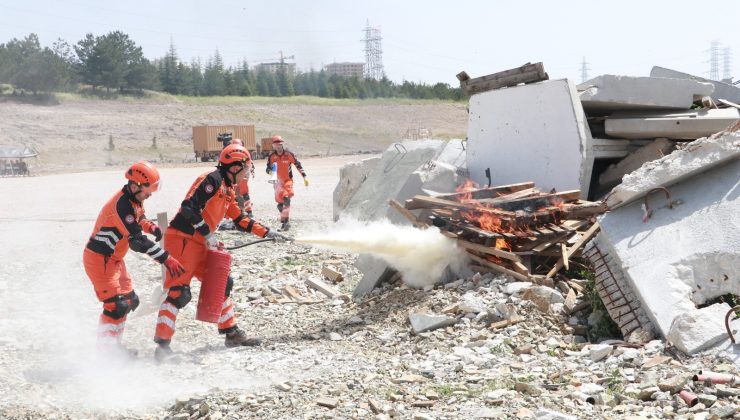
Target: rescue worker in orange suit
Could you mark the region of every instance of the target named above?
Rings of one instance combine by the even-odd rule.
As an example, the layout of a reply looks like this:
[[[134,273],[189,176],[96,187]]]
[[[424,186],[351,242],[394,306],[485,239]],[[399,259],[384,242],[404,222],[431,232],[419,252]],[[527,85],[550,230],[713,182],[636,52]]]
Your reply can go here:
[[[174,334],[178,312],[191,300],[190,283],[194,276],[202,281],[205,271],[205,262],[208,249],[218,249],[221,245],[215,235],[216,228],[225,215],[232,220],[238,230],[278,241],[285,241],[286,237],[248,218],[235,202],[235,187],[246,174],[251,158],[248,151],[242,146],[231,144],[222,150],[216,170],[200,175],[191,186],[178,212],[171,222],[165,234],[164,245],[165,249],[181,261],[185,268],[185,273],[178,277],[167,274],[164,287],[169,289],[165,300],[161,305],[158,315],[154,341],[159,345],[155,350],[155,358],[159,361],[163,361],[173,354],[169,344]],[[229,276],[220,318],[218,324],[218,332],[225,335],[225,343],[227,347],[259,345],[259,339],[247,337],[244,331],[238,328],[234,317],[233,304],[229,297],[233,284],[233,279]]]
[[[236,189],[237,197],[237,201],[239,205],[244,211],[249,218],[253,218],[252,202],[249,193],[249,189],[248,180],[255,177],[253,164],[250,161],[249,168],[249,172],[239,183]],[[231,144],[237,144],[243,146],[243,144],[241,140],[237,138],[232,140]]]
[[[174,278],[185,272],[184,267],[166,251],[161,248],[159,242],[162,237],[162,231],[158,226],[145,218],[143,204],[159,187],[160,176],[157,169],[150,162],[140,161],[132,165],[125,173],[127,184],[106,203],[99,214],[83,255],[84,268],[93,285],[97,297],[103,304],[103,311],[99,318],[98,339],[98,347],[102,350],[125,351],[120,343],[128,313],[136,310],[139,304],[139,299],[133,287],[132,280],[127,270],[124,258],[129,248],[134,251],[144,253],[165,266],[169,276]],[[148,238],[144,233],[154,235],[156,242]]]
[[[274,151],[268,156],[266,172],[269,176],[272,171],[273,164],[277,162],[277,182],[274,183],[275,194],[275,198],[281,221],[281,230],[286,231],[291,227],[289,222],[291,199],[294,195],[293,182],[293,175],[291,165],[294,165],[303,178],[304,184],[307,188],[309,184],[306,173],[301,164],[293,153],[285,149],[283,140],[281,136],[277,135],[272,137],[272,142]]]

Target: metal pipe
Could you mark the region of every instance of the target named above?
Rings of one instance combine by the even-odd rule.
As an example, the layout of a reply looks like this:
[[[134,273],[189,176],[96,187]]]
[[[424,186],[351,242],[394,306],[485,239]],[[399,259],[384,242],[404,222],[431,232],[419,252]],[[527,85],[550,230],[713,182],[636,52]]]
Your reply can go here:
[[[732,375],[712,372],[706,371],[707,372],[700,371],[699,373],[693,376],[693,381],[699,381],[704,382],[708,380],[713,384],[725,384],[738,382],[738,378]]]
[[[698,397],[694,394],[686,390],[683,390],[679,392],[679,396],[684,400],[689,407],[691,407],[695,406],[698,402]]]
[[[730,315],[736,311],[740,310],[740,305],[737,305],[729,310],[726,315],[725,318],[725,322],[726,330],[729,336],[732,343],[736,345],[736,341],[733,335],[732,331],[730,327]]]

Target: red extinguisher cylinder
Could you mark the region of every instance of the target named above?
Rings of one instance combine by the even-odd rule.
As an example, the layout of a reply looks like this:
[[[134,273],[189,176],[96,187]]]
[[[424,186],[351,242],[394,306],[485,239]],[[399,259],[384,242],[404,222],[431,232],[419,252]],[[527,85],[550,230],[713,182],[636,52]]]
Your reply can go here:
[[[225,300],[225,293],[231,262],[231,255],[225,250],[209,250],[207,252],[205,273],[202,282],[197,306],[196,319],[205,322],[214,323],[218,323],[221,313],[223,304]]]

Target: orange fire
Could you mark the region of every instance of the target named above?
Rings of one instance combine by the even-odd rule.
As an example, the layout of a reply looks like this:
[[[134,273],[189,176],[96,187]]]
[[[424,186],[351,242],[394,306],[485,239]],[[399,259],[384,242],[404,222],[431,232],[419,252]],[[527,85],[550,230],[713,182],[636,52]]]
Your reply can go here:
[[[472,192],[478,190],[479,186],[475,182],[470,179],[466,179],[464,183],[456,188],[456,193],[462,193],[462,195],[459,199],[460,202],[465,202],[473,200],[472,196]]]

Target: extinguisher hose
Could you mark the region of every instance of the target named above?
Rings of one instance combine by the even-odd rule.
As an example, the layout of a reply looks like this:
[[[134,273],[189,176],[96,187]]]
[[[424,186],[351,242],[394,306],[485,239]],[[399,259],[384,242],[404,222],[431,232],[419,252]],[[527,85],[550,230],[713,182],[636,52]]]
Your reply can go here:
[[[225,247],[226,250],[234,250],[264,242],[272,241],[276,241],[275,240],[274,238],[265,238],[257,240],[238,245],[230,247]]]

